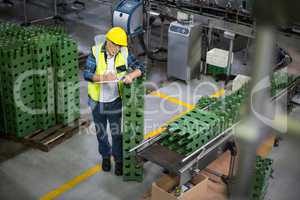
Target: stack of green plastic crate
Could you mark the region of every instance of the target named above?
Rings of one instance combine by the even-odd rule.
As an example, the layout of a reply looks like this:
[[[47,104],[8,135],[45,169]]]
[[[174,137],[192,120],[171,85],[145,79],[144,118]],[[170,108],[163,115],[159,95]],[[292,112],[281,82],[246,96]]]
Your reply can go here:
[[[208,73],[213,75],[214,76],[219,75],[223,75],[227,74],[228,68],[229,67],[225,67],[225,68],[212,65],[208,65],[207,67],[208,71]]]
[[[274,96],[275,96],[290,85],[291,84],[297,79],[299,78],[295,75],[288,74],[286,68],[283,69],[275,72],[274,72],[272,76],[271,77],[271,95]]]
[[[74,121],[80,117],[80,92],[78,68],[79,68],[78,54],[77,45],[73,40],[63,37],[62,37],[58,39],[58,41],[53,47],[53,61],[55,72],[56,103],[57,123],[67,124]]]
[[[280,70],[280,71],[275,72],[272,76],[271,81],[271,95],[273,96],[277,95],[280,91],[287,87],[289,83],[288,82],[288,75],[287,73]]]
[[[167,129],[163,134],[164,138],[161,144],[169,149],[177,152],[182,155],[188,155],[204,145],[219,134],[229,128],[233,125],[240,121],[241,115],[241,109],[246,100],[248,84],[246,84],[238,90],[230,94],[218,99],[209,97],[204,97],[200,99],[196,106],[196,108],[185,115],[178,120],[170,124]],[[280,91],[286,88],[297,79],[297,77],[288,75],[285,71],[279,71],[274,74],[272,78],[272,96],[276,95]],[[201,109],[208,107],[208,112],[201,111]],[[215,126],[217,131],[216,131],[210,129]],[[214,118],[214,121],[210,120]]]
[[[245,97],[237,92],[234,93],[230,95],[224,97],[226,98],[222,98],[218,101],[210,105],[208,109],[213,113],[220,117],[225,118],[221,120],[225,129],[229,128],[234,124],[240,119],[240,112],[241,106],[243,103],[245,99]]]
[[[182,155],[188,155],[192,153],[196,150],[203,146],[236,123],[240,120],[240,110],[246,96],[246,85],[239,90],[231,94],[219,99],[205,97],[200,99],[195,109],[194,109],[179,119],[172,123],[168,126],[166,132],[162,133],[164,137],[161,143],[164,146]],[[208,111],[203,111],[202,109],[208,106]]]
[[[55,113],[54,90],[53,70],[52,66],[51,47],[53,43],[53,39],[50,35],[46,34],[41,34],[41,35],[33,37],[31,42],[32,48],[32,55],[33,65],[36,73],[34,77],[35,89],[35,94],[36,108],[39,113],[36,114],[37,120],[37,127],[40,129],[48,129],[56,124]]]
[[[145,96],[144,80],[143,78],[139,78],[130,85],[125,85],[123,91],[123,175],[124,181],[137,181],[141,182],[143,179],[143,167],[138,161],[136,157],[130,153],[129,154],[130,149],[134,148],[142,142],[144,138],[144,94]]]
[[[24,29],[21,27],[15,24],[11,23],[0,22],[0,37],[5,38],[9,38],[7,37],[14,39],[14,40],[19,37],[23,37]]]
[[[1,114],[0,117],[0,135],[5,133],[4,121],[4,117],[3,114]],[[5,113],[4,112],[4,111],[2,107],[2,102],[1,98],[2,100],[1,91],[0,93],[0,113]]]
[[[4,133],[5,133],[4,120],[3,114],[4,112],[2,101],[2,89],[0,85],[0,114],[1,112],[0,117],[0,135]],[[0,84],[1,82],[1,72],[0,74]],[[1,62],[0,60],[0,64],[1,66]]]
[[[269,180],[272,175],[273,169],[272,170],[273,161],[270,159],[264,159],[258,156],[256,160],[256,165],[254,178],[252,186],[252,189],[251,200],[263,200],[267,191],[269,184]]]
[[[0,111],[4,114],[0,116],[0,132],[15,134],[18,137],[23,137],[33,132],[38,129],[47,129],[53,126],[57,123],[67,124],[78,118],[80,113],[79,102],[79,92],[78,61],[77,44],[68,37],[62,28],[58,27],[35,27],[33,26],[25,28],[11,23],[0,23],[0,53],[1,71],[0,75],[1,79],[0,90],[1,106]],[[22,77],[22,75],[26,77],[22,82],[20,92],[15,87],[17,78]],[[15,93],[20,94],[22,100],[13,98]],[[25,74],[31,74],[27,78]]]
[[[2,95],[2,88],[0,84],[0,135],[6,132],[5,128],[4,121],[5,121],[4,116],[4,103],[1,102],[3,101],[2,98],[3,98]],[[2,48],[3,44],[1,43],[0,46],[0,83],[2,83],[1,72],[1,68],[4,67],[4,62],[1,60],[3,59],[1,55],[2,51]],[[0,30],[1,30],[1,26],[3,26],[0,22]],[[0,38],[0,43],[1,41],[1,40]],[[1,35],[1,32],[0,33]]]
[[[198,149],[205,144],[210,141],[220,133],[222,132],[222,127],[220,126],[219,117],[213,114],[206,111],[203,111],[199,109],[194,109],[186,115],[181,118],[175,122],[170,124],[167,129],[169,135],[164,138],[162,145],[167,147],[171,150],[175,151],[182,155],[188,155]]]
[[[202,97],[201,97],[199,101],[197,103],[196,107],[201,109],[205,108],[214,102],[218,100],[219,99],[215,97],[211,97],[206,96]]]
[[[4,120],[2,125],[5,133],[15,133],[17,137],[23,137],[32,132],[36,130],[36,117],[34,112],[35,104],[35,94],[34,81],[33,76],[26,76],[26,72],[33,70],[33,66],[31,56],[31,47],[26,44],[22,45],[16,44],[14,47],[13,43],[9,43],[9,45],[2,45],[0,49],[0,57],[1,67],[0,71],[1,77],[1,101],[2,111],[1,115]]]

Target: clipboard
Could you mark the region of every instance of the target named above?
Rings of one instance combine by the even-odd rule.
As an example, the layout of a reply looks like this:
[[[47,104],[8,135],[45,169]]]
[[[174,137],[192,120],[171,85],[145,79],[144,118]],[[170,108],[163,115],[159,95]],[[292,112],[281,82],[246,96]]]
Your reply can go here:
[[[112,83],[117,83],[124,80],[125,78],[125,76],[121,77],[116,79],[117,80],[110,81],[106,81],[94,82],[99,84]]]

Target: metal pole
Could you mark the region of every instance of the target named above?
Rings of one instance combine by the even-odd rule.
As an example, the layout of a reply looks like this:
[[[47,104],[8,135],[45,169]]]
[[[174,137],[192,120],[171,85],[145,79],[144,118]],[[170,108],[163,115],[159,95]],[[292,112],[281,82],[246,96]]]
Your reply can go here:
[[[265,114],[268,110],[266,109],[267,105],[267,101],[270,97],[270,93],[263,91],[259,91],[251,98],[252,95],[249,95],[248,112],[250,115],[247,119],[237,127],[236,133],[237,139],[240,149],[239,167],[237,175],[237,182],[234,186],[233,195],[233,200],[243,200],[250,199],[252,179],[255,168],[256,154],[256,150],[260,144],[261,139],[268,130],[266,130],[266,125],[262,124],[257,118],[257,113]],[[254,87],[271,74],[271,70],[273,63],[273,52],[275,45],[275,32],[272,27],[258,26],[257,28],[256,49],[256,53],[254,65],[254,72],[252,75],[252,81],[250,93],[252,92]]]
[[[248,37],[246,49],[245,52],[246,50],[244,58],[244,63],[242,64],[247,65],[248,58],[249,56],[248,57],[249,53],[249,48],[251,39],[249,38]]]
[[[202,28],[202,34],[201,51],[201,61],[200,68],[199,79],[201,79],[201,73],[204,73],[202,74],[207,75],[207,67],[206,58],[209,47],[208,41],[207,32],[206,28]]]
[[[146,46],[149,51],[150,47],[150,36],[151,32],[150,21],[150,9],[151,5],[149,5],[149,9],[145,8],[147,9],[147,25],[146,29],[147,33],[146,36],[147,38],[146,39],[147,43]]]
[[[57,0],[54,0],[54,17],[57,17],[58,16],[57,7]]]
[[[211,26],[211,24],[209,24],[208,29],[208,49],[209,49],[213,46],[212,41],[213,41],[212,37],[212,33],[213,29]]]
[[[231,73],[232,62],[233,58],[233,50],[235,35],[235,33],[227,31],[224,32],[224,37],[230,40],[229,54],[228,55],[227,68],[226,79],[225,83],[226,85],[229,81]]]
[[[23,0],[23,9],[24,19],[24,23],[26,26],[28,22],[27,9],[27,2],[26,4],[27,0]]]
[[[163,16],[161,16],[161,21],[160,36],[160,43],[158,49],[159,50],[163,49],[163,45],[164,33],[164,22],[165,20]]]
[[[230,45],[228,59],[227,67],[227,71],[226,84],[229,82],[230,78],[232,65],[233,51],[234,39],[230,39]]]

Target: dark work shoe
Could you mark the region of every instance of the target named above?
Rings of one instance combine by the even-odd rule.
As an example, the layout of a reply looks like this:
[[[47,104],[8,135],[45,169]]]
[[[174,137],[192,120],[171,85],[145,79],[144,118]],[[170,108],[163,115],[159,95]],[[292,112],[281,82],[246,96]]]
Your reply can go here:
[[[111,171],[111,159],[109,158],[103,158],[102,164],[102,168],[104,172],[108,172]]]
[[[115,167],[115,175],[118,176],[122,176],[123,174],[123,163],[121,162],[116,162]]]

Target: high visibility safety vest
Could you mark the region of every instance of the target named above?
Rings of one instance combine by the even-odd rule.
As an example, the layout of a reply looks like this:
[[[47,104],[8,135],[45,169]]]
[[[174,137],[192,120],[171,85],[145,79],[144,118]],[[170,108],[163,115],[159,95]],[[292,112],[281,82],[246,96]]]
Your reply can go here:
[[[96,59],[96,69],[95,74],[98,75],[104,75],[104,74],[107,69],[107,59],[103,50],[102,52],[103,44],[102,44],[98,46],[93,46],[92,50],[93,54]],[[128,50],[126,47],[122,47],[122,50],[116,55],[115,60],[115,68],[117,72],[117,77],[120,78],[126,75],[128,69],[127,62],[128,54]],[[88,82],[88,94],[91,99],[96,102],[99,102],[100,98],[101,90],[101,84],[98,83]],[[119,80],[118,84],[119,94],[122,98],[123,85],[123,82]]]

